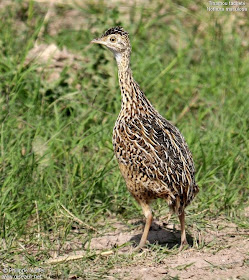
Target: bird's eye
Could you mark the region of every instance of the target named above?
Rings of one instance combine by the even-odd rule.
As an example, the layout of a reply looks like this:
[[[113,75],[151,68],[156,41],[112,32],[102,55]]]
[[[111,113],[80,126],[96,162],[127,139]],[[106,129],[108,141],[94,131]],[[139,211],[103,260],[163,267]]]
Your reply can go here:
[[[111,42],[115,42],[116,40],[116,38],[115,37],[111,37],[110,40]]]

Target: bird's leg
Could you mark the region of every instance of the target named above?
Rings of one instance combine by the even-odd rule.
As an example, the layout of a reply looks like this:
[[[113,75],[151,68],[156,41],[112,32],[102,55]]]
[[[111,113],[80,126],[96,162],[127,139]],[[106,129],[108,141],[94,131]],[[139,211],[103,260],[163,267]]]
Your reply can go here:
[[[181,251],[184,247],[184,246],[188,244],[186,237],[185,224],[185,214],[184,209],[181,214],[180,213],[179,217],[181,228],[181,242],[180,249]]]
[[[140,201],[140,204],[142,208],[144,214],[146,218],[146,222],[142,236],[139,244],[137,248],[138,249],[144,247],[145,243],[146,243],[149,231],[152,221],[152,215],[151,210],[149,205],[145,203],[141,203]]]

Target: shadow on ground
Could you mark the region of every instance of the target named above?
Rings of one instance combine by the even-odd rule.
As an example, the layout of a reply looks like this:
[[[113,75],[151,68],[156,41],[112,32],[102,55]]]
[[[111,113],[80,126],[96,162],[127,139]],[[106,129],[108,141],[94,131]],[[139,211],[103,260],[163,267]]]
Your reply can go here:
[[[170,229],[161,227],[158,223],[154,222],[153,222],[150,229],[148,236],[148,242],[151,244],[160,244],[161,246],[165,246],[171,249],[172,248],[176,246],[180,246],[181,240],[181,231],[174,229]],[[141,234],[137,234],[132,237],[129,241],[133,243],[135,247],[138,245],[142,236],[143,229],[142,228]],[[193,244],[193,239],[191,235],[187,234],[187,239],[190,246],[194,245]]]

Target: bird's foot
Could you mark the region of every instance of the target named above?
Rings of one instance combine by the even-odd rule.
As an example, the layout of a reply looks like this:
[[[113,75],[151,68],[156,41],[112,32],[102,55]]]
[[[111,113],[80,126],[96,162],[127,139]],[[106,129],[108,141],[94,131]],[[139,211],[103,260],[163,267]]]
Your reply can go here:
[[[179,252],[180,252],[190,247],[189,246],[189,245],[187,241],[183,241],[185,242],[181,242],[181,244],[179,248]]]
[[[136,247],[135,247],[133,251],[135,252],[139,252],[143,251],[146,247],[146,243],[147,244],[150,242],[148,241],[142,242],[140,241],[139,245]]]
[[[138,246],[134,248],[133,251],[134,252],[138,253],[143,251],[143,247]]]

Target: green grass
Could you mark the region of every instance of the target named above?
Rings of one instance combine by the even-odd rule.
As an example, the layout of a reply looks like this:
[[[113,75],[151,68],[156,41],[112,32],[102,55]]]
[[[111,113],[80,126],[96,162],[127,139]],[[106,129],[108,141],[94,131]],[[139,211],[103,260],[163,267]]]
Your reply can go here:
[[[120,96],[117,77],[117,68],[111,53],[101,47],[88,45],[91,39],[100,35],[111,26],[121,24],[129,31],[133,49],[132,66],[134,77],[153,104],[162,115],[177,125],[188,143],[194,158],[200,192],[187,211],[189,224],[205,223],[209,218],[225,215],[243,228],[249,226],[243,215],[243,207],[248,206],[249,184],[248,170],[249,144],[249,75],[248,36],[249,18],[237,12],[234,21],[229,13],[208,13],[202,3],[196,4],[196,9],[191,9],[192,1],[179,1],[178,5],[170,1],[167,5],[160,1],[144,6],[127,6],[123,11],[116,4],[110,9],[102,2],[95,5],[90,2],[84,6],[58,6],[55,10],[56,16],[49,20],[56,23],[56,18],[63,18],[68,11],[77,10],[84,22],[79,27],[76,22],[69,27],[61,25],[51,36],[50,24],[43,21],[47,8],[32,2],[26,4],[21,1],[13,2],[11,6],[3,8],[0,12],[0,242],[0,263],[20,265],[38,265],[49,256],[50,249],[54,247],[54,240],[59,240],[63,244],[68,240],[74,222],[64,214],[62,205],[88,225],[99,229],[104,216],[115,215],[125,220],[143,216],[140,209],[127,191],[113,155],[112,144],[112,129],[120,108]],[[59,79],[49,81],[45,70],[40,72],[35,62],[26,65],[25,59],[32,48],[42,27],[44,32],[38,42],[56,45],[80,56],[77,71],[65,65]],[[157,217],[168,211],[164,202],[156,201],[153,206]],[[92,231],[83,227],[83,234],[87,240],[91,238]],[[99,270],[95,279],[101,279],[106,272]],[[66,265],[61,275],[69,275],[70,270]],[[110,268],[116,264],[107,264]],[[87,256],[83,263],[89,261]],[[19,244],[24,244],[25,250]]]

